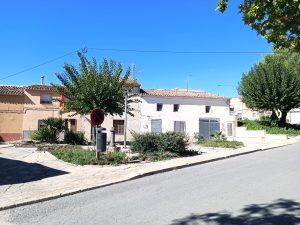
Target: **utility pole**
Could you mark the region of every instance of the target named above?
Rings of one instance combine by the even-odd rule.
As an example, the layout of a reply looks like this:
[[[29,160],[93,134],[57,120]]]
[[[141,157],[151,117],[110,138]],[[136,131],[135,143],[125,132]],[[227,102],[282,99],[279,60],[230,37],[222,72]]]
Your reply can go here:
[[[126,148],[127,136],[127,108],[128,108],[127,104],[128,98],[128,94],[126,90],[125,95],[125,111],[124,126],[124,148]]]

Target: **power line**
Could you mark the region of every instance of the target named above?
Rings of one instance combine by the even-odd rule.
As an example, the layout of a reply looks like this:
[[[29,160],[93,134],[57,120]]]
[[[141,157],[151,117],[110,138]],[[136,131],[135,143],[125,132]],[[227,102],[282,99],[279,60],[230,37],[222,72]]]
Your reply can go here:
[[[125,52],[144,53],[159,53],[178,54],[269,54],[274,52],[268,51],[183,51],[165,50],[150,50],[132,49],[124,49],[106,48],[89,48],[90,50],[105,51]]]
[[[69,55],[76,53],[79,50],[76,50],[65,54],[49,60],[42,63],[34,66],[32,67],[27,68],[18,72],[5,76],[1,78],[0,77],[0,81],[4,80],[11,77],[18,75],[22,73],[27,72],[31,70],[35,69],[42,66],[53,62],[63,58]]]
[[[89,50],[104,51],[126,52],[143,53],[157,53],[178,54],[269,54],[274,52],[266,51],[184,51],[164,50],[152,50],[132,49],[125,49],[105,48],[89,48]],[[53,62],[72,54],[73,54],[80,50],[76,50],[49,60],[37,65],[25,69],[9,75],[1,77],[0,80],[1,81],[14,76],[24,73],[42,66]],[[82,52],[85,53],[87,52],[87,48],[85,48],[81,49]]]

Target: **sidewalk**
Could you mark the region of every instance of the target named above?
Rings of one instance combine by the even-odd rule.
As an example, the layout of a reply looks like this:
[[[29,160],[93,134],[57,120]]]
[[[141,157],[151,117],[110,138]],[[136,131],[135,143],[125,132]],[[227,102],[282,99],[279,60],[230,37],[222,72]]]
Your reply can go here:
[[[291,144],[299,141],[295,138],[282,143],[249,144],[242,148],[233,150],[201,148],[201,150],[204,154],[197,156],[173,159],[165,161],[130,164],[118,166],[78,166],[66,163],[58,160],[48,152],[38,152],[33,148],[16,148],[12,147],[0,148],[0,167],[3,167],[0,171],[0,210],[59,197],[113,184],[140,177],[190,166],[223,159],[253,152]]]

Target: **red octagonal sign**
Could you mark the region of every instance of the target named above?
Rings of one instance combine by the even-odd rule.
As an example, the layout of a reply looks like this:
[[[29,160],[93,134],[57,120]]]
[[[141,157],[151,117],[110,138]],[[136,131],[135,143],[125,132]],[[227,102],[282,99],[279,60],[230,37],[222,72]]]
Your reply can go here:
[[[92,125],[97,126],[97,125],[101,125],[103,123],[104,119],[104,112],[102,110],[98,109],[93,109],[90,114],[91,121]]]

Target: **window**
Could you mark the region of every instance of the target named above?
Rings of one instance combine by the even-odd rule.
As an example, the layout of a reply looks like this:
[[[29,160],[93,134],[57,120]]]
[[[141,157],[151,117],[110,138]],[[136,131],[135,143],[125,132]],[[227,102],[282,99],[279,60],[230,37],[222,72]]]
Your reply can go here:
[[[115,133],[118,134],[123,134],[124,132],[124,120],[113,120],[113,126],[115,130]]]
[[[205,113],[210,113],[211,111],[211,106],[205,106]]]
[[[186,129],[186,122],[184,121],[174,121],[174,132],[176,132],[185,133]]]
[[[174,104],[173,107],[173,112],[178,112],[179,108],[179,104]]]
[[[162,131],[162,120],[160,119],[152,119],[151,122],[151,132],[157,133],[161,133]]]
[[[75,132],[77,131],[77,120],[75,119],[65,119],[64,122],[65,130],[67,130]]]
[[[162,111],[163,105],[164,104],[158,103],[157,104],[156,111]]]
[[[41,95],[40,99],[40,103],[43,104],[51,104],[52,102],[52,96],[48,94],[44,94],[42,95]]]
[[[234,113],[234,107],[230,107],[230,115],[233,115]]]

